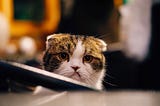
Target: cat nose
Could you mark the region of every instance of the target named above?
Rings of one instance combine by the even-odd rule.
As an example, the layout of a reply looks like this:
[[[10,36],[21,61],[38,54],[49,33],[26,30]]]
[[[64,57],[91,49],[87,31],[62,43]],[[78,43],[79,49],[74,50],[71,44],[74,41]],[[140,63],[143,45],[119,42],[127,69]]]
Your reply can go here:
[[[73,68],[75,72],[76,71],[81,67],[77,66],[71,66],[72,70]]]

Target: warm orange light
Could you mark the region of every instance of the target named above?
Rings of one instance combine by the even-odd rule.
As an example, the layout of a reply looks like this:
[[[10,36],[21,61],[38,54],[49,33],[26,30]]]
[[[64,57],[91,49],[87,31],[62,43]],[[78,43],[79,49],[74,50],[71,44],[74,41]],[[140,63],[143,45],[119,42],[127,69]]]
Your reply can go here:
[[[20,20],[14,20],[13,15],[14,17],[14,7],[13,0],[0,0],[0,9],[2,13],[6,16],[10,24],[10,30],[11,36],[16,36],[29,35],[33,35],[38,33],[39,32],[52,32],[56,31],[57,28],[60,20],[60,0],[44,0],[45,2],[45,19],[41,22],[37,24],[33,23],[32,21]]]
[[[114,2],[115,7],[117,8],[123,4],[123,0],[113,0]]]

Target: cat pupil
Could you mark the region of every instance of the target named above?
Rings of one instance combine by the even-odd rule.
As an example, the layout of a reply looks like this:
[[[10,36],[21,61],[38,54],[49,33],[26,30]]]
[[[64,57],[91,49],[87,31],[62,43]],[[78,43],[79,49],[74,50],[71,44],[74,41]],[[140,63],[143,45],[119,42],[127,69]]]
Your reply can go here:
[[[67,59],[68,58],[68,54],[66,53],[60,53],[60,57],[63,59]]]
[[[92,56],[88,55],[84,56],[84,59],[83,60],[87,62],[91,62],[93,58]]]

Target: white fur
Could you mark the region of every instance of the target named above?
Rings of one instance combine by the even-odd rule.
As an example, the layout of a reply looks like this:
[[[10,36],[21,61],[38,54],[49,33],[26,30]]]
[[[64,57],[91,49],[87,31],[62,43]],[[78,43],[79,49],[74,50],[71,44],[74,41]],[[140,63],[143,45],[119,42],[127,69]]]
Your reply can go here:
[[[62,64],[58,69],[54,70],[54,74],[55,73],[71,78],[88,84],[92,86],[98,88],[96,89],[101,89],[102,87],[102,79],[104,75],[104,71],[102,71],[96,72],[96,71],[92,69],[91,65],[88,63],[83,63],[83,58],[85,50],[84,46],[82,45],[82,41],[79,40],[75,49],[71,57],[70,58],[69,62],[66,61],[62,63]],[[72,67],[72,66],[76,66],[80,67],[75,73],[74,69]]]
[[[55,34],[47,36],[47,41],[52,38],[55,38],[53,37],[57,34]]]
[[[49,45],[48,40],[54,37],[56,35],[54,34],[52,35],[47,36],[46,45],[46,49],[48,49]]]
[[[82,45],[82,41],[78,41],[76,48],[73,53],[72,57],[70,59],[70,63],[69,61],[71,67],[72,66],[79,66],[79,68],[82,63],[82,58],[85,51],[85,49]]]
[[[103,52],[107,50],[107,45],[103,40],[99,39],[98,39],[100,43],[101,41],[101,49]]]

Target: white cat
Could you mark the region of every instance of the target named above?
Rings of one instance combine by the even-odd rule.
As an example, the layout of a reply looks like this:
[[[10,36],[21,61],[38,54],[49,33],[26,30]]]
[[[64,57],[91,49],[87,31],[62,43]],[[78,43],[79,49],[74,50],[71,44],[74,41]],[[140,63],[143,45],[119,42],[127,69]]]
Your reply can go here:
[[[106,48],[107,44],[103,41],[99,39],[92,36],[82,36],[66,34],[54,34],[47,37],[46,46],[46,50],[43,59],[43,65],[45,70],[48,71],[65,76],[76,80],[90,85],[98,89],[102,89],[102,83],[105,73],[105,58],[103,54],[104,51],[106,51]]]

